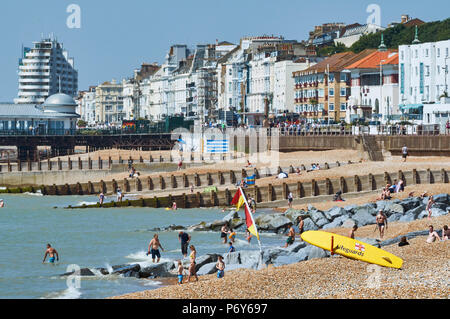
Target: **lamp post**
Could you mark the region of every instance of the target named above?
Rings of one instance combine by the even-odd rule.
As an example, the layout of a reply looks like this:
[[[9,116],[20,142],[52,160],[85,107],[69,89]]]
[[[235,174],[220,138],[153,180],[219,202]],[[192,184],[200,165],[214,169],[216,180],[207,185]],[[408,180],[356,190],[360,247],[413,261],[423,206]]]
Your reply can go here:
[[[379,65],[380,67],[380,101],[382,108],[383,106],[383,71],[382,66],[383,68],[383,62],[384,64],[385,60],[381,60]],[[389,119],[389,110],[390,109],[386,108],[386,123]]]

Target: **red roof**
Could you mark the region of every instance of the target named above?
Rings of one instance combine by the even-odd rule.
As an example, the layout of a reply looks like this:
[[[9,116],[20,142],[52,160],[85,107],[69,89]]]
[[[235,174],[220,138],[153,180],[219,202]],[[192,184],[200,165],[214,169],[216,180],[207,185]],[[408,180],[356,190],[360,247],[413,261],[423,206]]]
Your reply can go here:
[[[355,62],[347,67],[347,69],[374,69],[379,68],[380,64],[385,65],[391,64],[394,65],[398,65],[398,52],[393,50],[386,51],[377,51]]]

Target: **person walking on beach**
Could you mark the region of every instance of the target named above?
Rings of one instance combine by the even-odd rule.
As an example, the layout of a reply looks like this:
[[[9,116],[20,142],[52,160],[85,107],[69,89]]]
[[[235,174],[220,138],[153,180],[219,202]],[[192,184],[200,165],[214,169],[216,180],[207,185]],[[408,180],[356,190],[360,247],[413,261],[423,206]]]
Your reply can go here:
[[[290,192],[288,196],[288,205],[290,209],[292,208],[293,196],[292,192]]]
[[[102,191],[99,195],[99,204],[102,205],[104,201],[105,197],[104,193]]]
[[[402,154],[403,162],[406,162],[407,158],[409,154],[408,153],[408,147],[405,145],[402,149]]]
[[[147,256],[150,254],[152,255],[152,260],[153,264],[155,261],[155,256],[157,259],[157,263],[159,263],[161,255],[160,254],[159,249],[160,247],[163,252],[164,250],[160,242],[157,234],[155,234],[153,239],[150,241],[148,249]]]
[[[179,240],[181,244],[181,251],[184,257],[188,256],[187,255],[187,251],[188,245],[191,239],[191,236],[188,234],[182,231],[180,231],[179,234]]]
[[[431,219],[432,211],[431,209],[433,204],[435,203],[432,195],[430,195],[430,196],[427,203],[426,210],[428,213],[428,219]]]
[[[218,270],[217,274],[217,278],[221,279],[222,277],[223,279],[224,275],[225,264],[222,256],[218,256],[218,261],[216,265],[217,270]]]
[[[190,281],[191,276],[193,276],[197,279],[195,280],[198,281],[198,277],[196,273],[196,250],[194,246],[195,245],[190,245],[191,253],[189,257],[190,259],[190,265],[188,271],[188,275],[187,282],[191,282]]]
[[[220,234],[222,241],[223,239],[223,244],[226,244],[227,242],[227,236],[229,235],[227,235],[229,231],[228,223],[225,223],[221,228],[221,236]]]
[[[288,224],[289,228],[289,231],[287,235],[288,236],[284,248],[286,248],[294,243],[295,239],[295,231],[292,223],[290,223]]]
[[[380,210],[376,217],[376,221],[377,227],[379,231],[380,237],[380,239],[383,239],[385,230],[387,230],[388,227],[387,222],[387,218],[383,211],[381,210]]]
[[[44,258],[42,262],[44,263],[48,255],[49,257],[49,262],[53,264],[55,261],[55,255],[56,257],[56,261],[59,261],[59,255],[57,251],[49,244],[47,244],[47,248],[45,252]]]
[[[180,286],[183,282],[183,278],[184,272],[185,274],[184,268],[182,264],[182,262],[180,259],[178,262],[178,267],[177,271],[178,275],[178,283]]]
[[[122,191],[120,187],[118,187],[117,190],[117,200],[118,202],[122,202],[123,196]]]

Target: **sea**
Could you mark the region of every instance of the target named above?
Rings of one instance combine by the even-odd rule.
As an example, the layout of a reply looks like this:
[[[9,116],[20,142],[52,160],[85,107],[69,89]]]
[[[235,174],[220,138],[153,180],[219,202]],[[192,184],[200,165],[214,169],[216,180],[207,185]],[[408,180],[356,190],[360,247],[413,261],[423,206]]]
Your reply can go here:
[[[175,211],[163,209],[143,208],[65,209],[69,205],[75,206],[97,202],[97,196],[43,196],[31,193],[18,195],[1,194],[0,198],[4,200],[6,206],[0,210],[0,299],[97,299],[158,288],[164,285],[162,281],[145,279],[127,278],[117,275],[103,275],[97,271],[94,277],[84,277],[78,282],[61,274],[72,271],[76,267],[93,269],[100,267],[110,269],[114,265],[133,264],[138,263],[143,266],[152,264],[151,256],[146,256],[149,243],[155,233],[159,235],[160,241],[165,250],[160,261],[176,261],[182,258],[177,231],[151,231],[156,228],[162,228],[172,225],[190,226],[203,221],[208,222],[221,219],[230,212],[224,212],[220,209],[179,209]],[[222,244],[219,232],[191,232],[191,242],[196,248],[199,256],[209,253],[223,254],[227,252],[227,245]],[[264,248],[284,245],[284,237],[274,234],[261,234],[261,243]],[[255,239],[250,245],[246,242],[244,233],[237,232],[236,250],[260,250]],[[59,252],[60,260],[54,264],[42,262],[48,242]]]

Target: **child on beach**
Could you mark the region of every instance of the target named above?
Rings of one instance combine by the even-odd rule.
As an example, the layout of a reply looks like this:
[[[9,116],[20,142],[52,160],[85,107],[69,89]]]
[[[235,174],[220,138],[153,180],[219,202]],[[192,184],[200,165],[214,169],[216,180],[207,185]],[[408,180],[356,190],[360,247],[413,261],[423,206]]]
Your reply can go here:
[[[284,248],[286,248],[294,243],[295,239],[295,231],[292,223],[290,223],[288,224],[289,228],[289,231],[287,235],[288,237],[285,244]]]
[[[185,272],[181,260],[179,260],[178,263],[178,271],[177,269],[178,275],[178,283],[180,286],[183,282],[183,276]]]
[[[235,242],[236,234],[232,228],[230,228],[229,235],[230,242],[233,243]]]
[[[431,210],[433,203],[434,205],[434,200],[432,195],[431,195],[428,200],[428,202],[426,208],[426,209],[428,213],[428,219],[431,219],[432,212]]]
[[[229,246],[228,253],[230,253],[235,252],[235,248],[231,242],[230,241]]]
[[[250,244],[252,236],[250,232],[247,230],[246,233],[246,238],[249,244]]]
[[[219,279],[224,277],[225,262],[224,264],[223,259],[223,257],[222,256],[218,256],[218,263],[217,261],[216,267],[218,270],[217,274],[217,278],[219,278]]]

